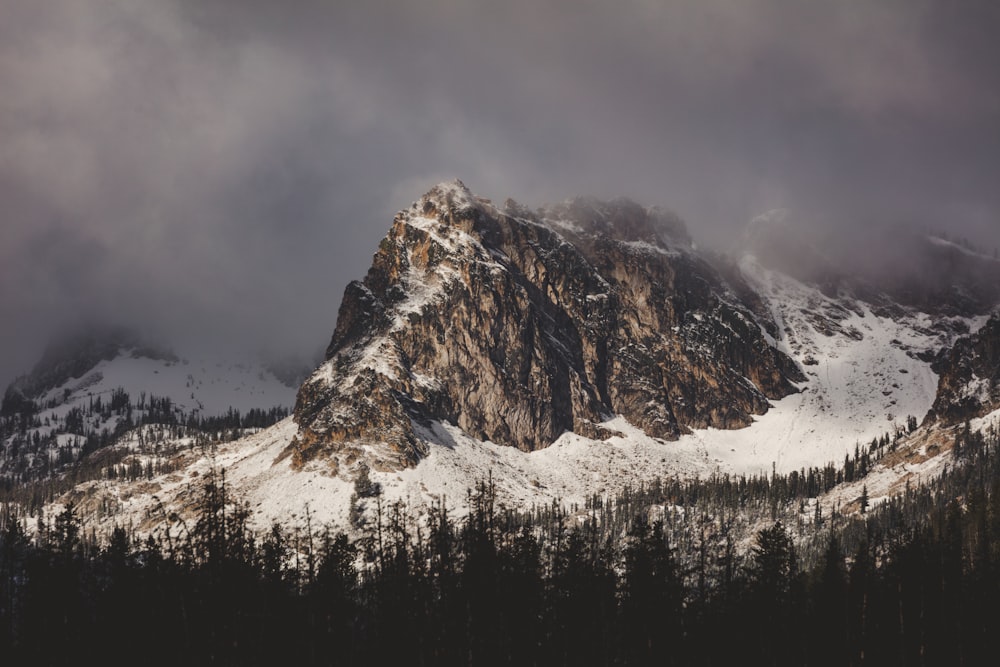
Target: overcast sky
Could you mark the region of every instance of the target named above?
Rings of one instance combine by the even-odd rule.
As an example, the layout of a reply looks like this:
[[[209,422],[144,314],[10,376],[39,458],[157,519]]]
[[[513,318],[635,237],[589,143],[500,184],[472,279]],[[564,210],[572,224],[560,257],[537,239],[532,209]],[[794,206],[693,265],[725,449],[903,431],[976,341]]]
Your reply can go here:
[[[952,229],[988,247],[1000,242],[1000,5],[993,0],[863,0],[831,2],[792,0],[483,0],[285,0],[0,0],[0,384],[31,367],[45,338],[83,318],[138,324],[173,338],[181,332],[307,355],[325,347],[346,281],[363,275],[394,214],[440,180],[460,177],[474,192],[500,200],[508,196],[533,206],[575,195],[624,196],[676,210],[701,244],[727,243],[755,214],[783,206],[798,220],[846,229],[887,221]]]

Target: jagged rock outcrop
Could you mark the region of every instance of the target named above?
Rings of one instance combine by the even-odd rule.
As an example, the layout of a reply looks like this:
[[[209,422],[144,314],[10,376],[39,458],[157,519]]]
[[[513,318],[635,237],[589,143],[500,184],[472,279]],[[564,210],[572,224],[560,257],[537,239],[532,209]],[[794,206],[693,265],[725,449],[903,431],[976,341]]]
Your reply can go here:
[[[395,219],[364,280],[347,286],[325,362],[300,389],[294,415],[300,431],[287,452],[298,466],[315,459],[350,462],[363,452],[376,466],[393,467],[413,464],[426,452],[420,429],[432,420],[449,421],[475,437],[528,451],[546,447],[567,430],[598,439],[611,435],[599,424],[618,413],[653,436],[671,440],[695,427],[743,427],[769,408],[768,399],[786,396],[802,378],[795,363],[771,346],[764,325],[736,295],[747,288],[734,289],[692,249],[685,227],[675,215],[622,199],[604,202],[584,198],[533,212],[509,200],[500,210],[457,183],[439,185]]]
[[[945,426],[958,424],[967,420],[983,416],[1000,408],[1000,315],[994,313],[980,330],[969,336],[958,339],[950,350],[934,363],[934,369],[940,375],[937,393],[932,407],[925,419],[925,424],[938,423]]]

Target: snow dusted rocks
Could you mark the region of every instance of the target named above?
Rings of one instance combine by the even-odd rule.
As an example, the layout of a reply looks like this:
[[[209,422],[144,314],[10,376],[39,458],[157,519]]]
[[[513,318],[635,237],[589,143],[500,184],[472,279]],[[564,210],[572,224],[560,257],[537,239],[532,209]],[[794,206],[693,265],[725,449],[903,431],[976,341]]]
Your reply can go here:
[[[993,314],[981,329],[969,336],[958,339],[942,360],[935,364],[935,368],[940,374],[937,394],[933,405],[926,418],[925,423],[939,422],[946,427],[986,415],[1000,408],[1000,314]]]
[[[774,400],[797,391],[793,383],[804,379],[795,363],[772,345],[775,326],[736,296],[750,292],[735,273],[728,281],[693,251],[684,224],[673,215],[620,199],[608,202],[580,199],[533,213],[509,200],[501,211],[457,181],[439,185],[396,217],[364,280],[347,286],[325,362],[300,388],[294,415],[299,431],[285,452],[297,468],[313,462],[337,468],[363,457],[381,470],[412,466],[426,454],[426,437],[433,422],[449,422],[473,438],[530,451],[546,448],[567,431],[602,440],[615,434],[600,424],[619,414],[652,437],[673,440],[695,428],[731,429],[746,426]]]

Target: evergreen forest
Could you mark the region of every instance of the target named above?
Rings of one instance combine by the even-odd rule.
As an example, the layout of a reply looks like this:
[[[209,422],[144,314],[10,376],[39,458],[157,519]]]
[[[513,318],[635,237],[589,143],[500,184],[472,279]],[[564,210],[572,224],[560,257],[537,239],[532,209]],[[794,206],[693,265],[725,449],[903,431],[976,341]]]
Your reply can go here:
[[[853,513],[806,511],[806,499],[823,491],[822,470],[766,477],[659,482],[568,509],[558,503],[521,512],[501,505],[488,478],[470,490],[459,512],[442,501],[418,520],[400,503],[384,503],[379,485],[359,475],[350,534],[325,526],[276,524],[262,532],[251,529],[249,507],[227,494],[224,472],[208,476],[190,517],[144,537],[128,527],[116,527],[108,536],[86,531],[72,503],[28,534],[25,517],[14,503],[6,504],[0,520],[0,651],[4,664],[70,664],[89,654],[111,664],[502,665],[888,665],[991,664],[1000,623],[1000,438],[993,427],[982,433],[960,431],[952,465],[938,480],[906,488],[903,494]],[[846,462],[853,468],[892,444],[888,436]],[[846,473],[840,468],[826,474],[833,484]]]

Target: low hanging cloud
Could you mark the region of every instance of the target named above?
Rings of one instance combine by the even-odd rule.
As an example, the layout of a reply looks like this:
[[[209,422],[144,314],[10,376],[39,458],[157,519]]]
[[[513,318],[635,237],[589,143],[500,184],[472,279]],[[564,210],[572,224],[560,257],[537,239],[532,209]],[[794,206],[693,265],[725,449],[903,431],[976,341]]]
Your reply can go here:
[[[137,324],[169,338],[180,335],[309,355],[325,346],[345,282],[362,275],[393,214],[441,179],[460,177],[478,193],[537,204],[578,194],[623,195],[678,210],[701,242],[722,243],[763,210],[785,206],[804,219],[849,229],[880,220],[949,228],[988,246],[999,242],[1000,93],[993,81],[1000,59],[997,3],[933,0],[821,3],[774,0],[611,3],[513,0],[507,3],[443,0],[416,3],[232,0],[6,0],[0,22],[0,297],[0,381],[31,366],[40,340],[85,318]]]

